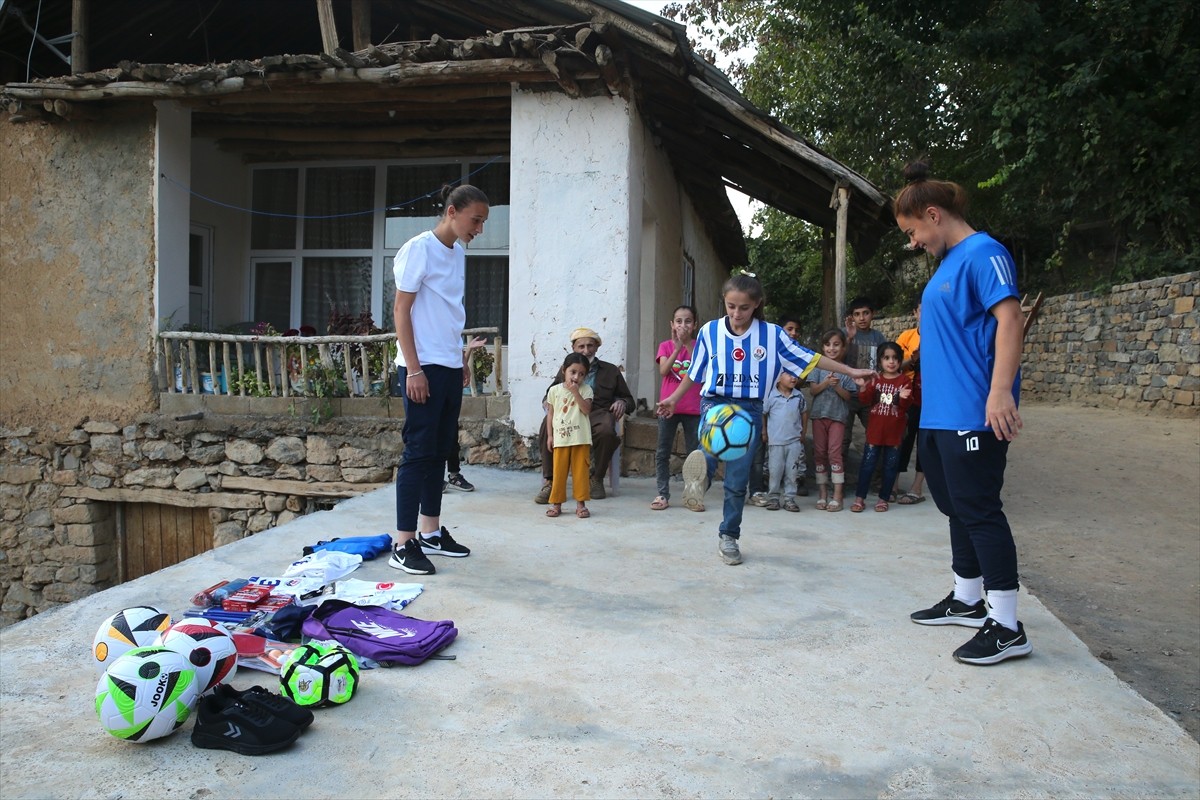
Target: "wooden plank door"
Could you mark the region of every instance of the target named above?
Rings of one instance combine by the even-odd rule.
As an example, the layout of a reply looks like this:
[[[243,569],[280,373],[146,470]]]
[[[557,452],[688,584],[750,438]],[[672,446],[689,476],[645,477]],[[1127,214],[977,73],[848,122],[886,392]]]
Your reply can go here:
[[[146,503],[126,503],[124,507],[124,532],[122,554],[122,582],[134,579],[180,562],[212,548],[213,532],[207,508],[188,508]]]

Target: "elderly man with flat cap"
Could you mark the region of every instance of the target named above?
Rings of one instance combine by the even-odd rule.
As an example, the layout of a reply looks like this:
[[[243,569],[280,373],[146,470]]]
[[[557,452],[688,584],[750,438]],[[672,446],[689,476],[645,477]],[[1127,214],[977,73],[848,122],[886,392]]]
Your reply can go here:
[[[606,497],[603,482],[613,456],[620,444],[620,439],[616,431],[616,421],[634,410],[635,403],[621,371],[616,365],[599,359],[595,356],[602,342],[600,335],[590,328],[579,327],[570,334],[572,350],[584,356],[589,361],[589,370],[585,381],[593,390],[592,411],[590,415],[592,434],[592,467],[590,485],[591,499],[602,499]],[[548,503],[551,489],[552,455],[548,446],[544,418],[539,432],[543,485],[534,502],[540,504]],[[564,380],[560,373],[551,385],[559,384]]]

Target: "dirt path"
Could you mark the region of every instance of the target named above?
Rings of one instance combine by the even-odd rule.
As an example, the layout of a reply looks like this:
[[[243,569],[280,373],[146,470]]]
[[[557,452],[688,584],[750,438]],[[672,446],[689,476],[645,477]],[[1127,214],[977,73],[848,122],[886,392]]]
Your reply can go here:
[[[1026,404],[1020,409],[1026,426],[1011,449],[1004,498],[1018,544],[1022,581],[1124,681],[1179,722],[1195,738],[1200,741],[1200,421],[1170,419],[1090,408]]]

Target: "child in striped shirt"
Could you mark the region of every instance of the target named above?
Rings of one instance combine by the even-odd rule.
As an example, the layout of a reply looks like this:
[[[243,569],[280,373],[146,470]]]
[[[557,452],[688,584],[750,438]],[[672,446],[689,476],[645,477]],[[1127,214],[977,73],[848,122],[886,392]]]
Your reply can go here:
[[[668,417],[674,413],[675,404],[693,384],[701,384],[701,419],[713,406],[729,403],[738,405],[750,415],[754,425],[751,447],[741,458],[725,462],[723,518],[719,528],[719,552],[725,564],[734,565],[743,563],[739,546],[740,530],[751,463],[761,435],[763,401],[783,370],[804,378],[822,357],[796,343],[780,327],[763,320],[764,293],[761,285],[753,275],[739,273],[725,283],[722,292],[726,316],[703,325],[697,338],[689,371],[676,390],[657,404],[657,414]],[[703,495],[710,484],[718,460],[698,449],[690,454],[684,464],[684,503],[690,508],[703,507]],[[848,375],[861,384],[875,373],[868,369],[857,369],[835,362],[822,364],[831,370]]]

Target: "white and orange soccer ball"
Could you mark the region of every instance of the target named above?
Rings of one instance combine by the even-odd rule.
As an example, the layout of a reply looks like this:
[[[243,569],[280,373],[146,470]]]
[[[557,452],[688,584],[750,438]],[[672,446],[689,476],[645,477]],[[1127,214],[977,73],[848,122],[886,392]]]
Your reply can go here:
[[[102,672],[119,657],[135,647],[151,646],[171,624],[169,614],[151,606],[138,606],[124,609],[107,618],[99,627],[93,641],[92,656],[96,670]]]

